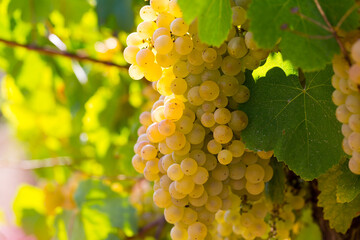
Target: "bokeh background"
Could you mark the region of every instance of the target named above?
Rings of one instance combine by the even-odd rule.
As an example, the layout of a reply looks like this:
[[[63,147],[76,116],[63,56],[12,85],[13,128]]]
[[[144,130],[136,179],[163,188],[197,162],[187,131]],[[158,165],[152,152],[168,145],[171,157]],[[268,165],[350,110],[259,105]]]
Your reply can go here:
[[[137,239],[166,237],[165,222],[159,210],[152,204],[151,191],[152,187],[132,170],[133,145],[136,140],[139,114],[150,107],[159,95],[144,81],[132,81],[127,74],[127,66],[122,56],[127,34],[132,31],[140,20],[137,13],[146,2],[139,0],[0,0],[0,104],[1,108],[0,127],[0,240],[37,239]]]

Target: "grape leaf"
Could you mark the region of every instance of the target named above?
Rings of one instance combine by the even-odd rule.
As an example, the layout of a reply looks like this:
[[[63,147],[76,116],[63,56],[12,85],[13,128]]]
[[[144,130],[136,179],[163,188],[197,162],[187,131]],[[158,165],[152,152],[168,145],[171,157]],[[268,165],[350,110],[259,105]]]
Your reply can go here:
[[[189,23],[197,17],[198,17],[198,30],[199,37],[201,41],[210,45],[218,46],[222,44],[226,39],[229,31],[232,25],[232,13],[231,9],[230,2],[226,0],[212,0],[208,1],[198,0],[179,0],[179,4],[184,15],[184,19]]]
[[[272,166],[274,172],[273,175],[272,179],[267,183],[266,184],[265,194],[271,199],[273,203],[278,204],[282,203],[284,199],[285,181],[284,164],[279,162],[275,159],[271,159],[271,168]]]
[[[356,198],[359,195],[360,191],[360,176],[354,174],[349,170],[348,165],[348,160],[346,160],[341,166],[340,168],[341,174],[338,180],[337,185],[337,190],[336,194],[337,198],[337,201],[341,203],[350,202]]]
[[[197,0],[178,0],[178,3],[183,13],[183,19],[188,23],[190,23],[203,12],[207,4],[207,1]]]
[[[98,17],[98,22],[99,26],[106,26],[116,31],[122,30],[128,32],[132,30],[134,23],[134,16],[131,5],[131,0],[123,0],[119,1],[115,0],[97,0],[96,10]]]
[[[68,23],[70,22],[74,23],[78,23],[81,19],[84,14],[85,13],[89,10],[91,6],[87,0],[64,0],[60,1],[56,0],[55,2],[54,0],[54,8],[58,10],[64,16],[64,20]]]
[[[345,233],[350,226],[353,218],[357,216],[360,210],[360,196],[358,196],[348,203],[341,203],[337,202],[336,192],[336,188],[338,182],[341,177],[341,171],[339,171],[339,165],[335,166],[330,171],[318,178],[318,186],[320,191],[321,191],[318,197],[318,206],[323,207],[324,215],[325,219],[329,220],[330,227],[341,233]]]
[[[247,147],[253,150],[274,150],[275,155],[279,160],[284,162],[297,174],[307,181],[317,177],[339,162],[343,154],[341,147],[341,143],[342,137],[340,131],[340,124],[335,117],[335,107],[331,100],[331,96],[333,89],[329,80],[332,74],[330,67],[322,71],[305,75],[307,83],[305,89],[300,85],[298,77],[294,75],[286,76],[284,72],[279,68],[274,68],[267,72],[266,76],[257,80],[256,84],[248,84],[251,94],[249,101],[241,107],[248,114],[249,122],[248,126],[242,133],[243,139]]]
[[[305,71],[311,71],[323,69],[331,60],[334,54],[339,52],[340,49],[335,39],[327,29],[301,17],[297,14],[292,13],[292,10],[313,19],[323,25],[327,25],[313,1],[281,0],[253,0],[248,11],[248,16],[251,23],[250,30],[254,35],[254,39],[260,47],[272,49],[280,38],[281,40],[279,46],[285,59],[289,59],[296,67],[300,67]],[[348,9],[355,5],[355,0],[349,0],[340,1],[334,0],[321,0],[319,2],[331,24],[335,26]],[[355,11],[349,15],[340,28],[348,31],[357,28],[359,21],[358,15]]]
[[[28,22],[34,23],[35,22],[41,22],[47,19],[47,18],[52,11],[53,9],[53,3],[52,1],[44,0],[35,0],[31,1],[21,0],[11,0],[8,6],[8,10],[9,14],[13,14],[15,11],[19,10],[21,13],[21,17],[23,21]]]
[[[93,180],[87,180],[82,182],[81,182],[74,196],[75,201],[77,205],[81,210],[81,217],[83,220],[85,230],[92,229],[91,232],[86,231],[87,236],[91,235],[93,231],[97,232],[106,230],[108,232],[102,232],[102,237],[105,235],[113,232],[115,228],[119,228],[123,230],[126,235],[130,236],[137,232],[137,219],[136,210],[130,205],[128,197],[119,195],[119,194],[111,190],[110,186],[104,185],[101,181]],[[100,225],[93,223],[94,221],[102,224]],[[95,228],[99,226],[99,230]],[[92,227],[85,227],[90,225]]]

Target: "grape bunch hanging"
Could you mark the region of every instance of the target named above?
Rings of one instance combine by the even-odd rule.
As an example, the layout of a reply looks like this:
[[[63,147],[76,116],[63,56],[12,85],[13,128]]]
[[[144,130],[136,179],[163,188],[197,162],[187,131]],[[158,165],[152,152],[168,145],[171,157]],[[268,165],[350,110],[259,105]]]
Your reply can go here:
[[[225,42],[218,46],[210,46],[200,41],[196,20],[189,25],[183,20],[181,11],[176,0],[152,0],[149,5],[142,7],[140,14],[142,21],[137,28],[137,32],[131,33],[127,39],[127,46],[124,51],[124,58],[130,65],[129,74],[135,81],[145,77],[162,96],[153,105],[151,111],[143,112],[140,116],[141,126],[138,131],[139,136],[134,148],[135,155],[132,160],[133,167],[149,181],[154,181],[153,201],[158,207],[163,208],[166,221],[174,225],[170,234],[173,239],[206,239],[227,237],[232,234],[249,239],[266,235],[269,231],[269,226],[265,222],[265,214],[273,208],[265,202],[264,193],[265,185],[273,176],[273,170],[269,163],[273,152],[253,152],[247,149],[240,132],[248,126],[248,118],[245,112],[239,109],[239,105],[248,101],[251,92],[245,85],[245,69],[253,70],[257,68],[262,60],[267,58],[269,51],[258,48],[253,40],[252,33],[248,31],[249,22],[246,18],[247,1],[238,1],[232,5],[232,27]],[[221,216],[239,216],[234,214],[242,203],[260,210],[240,215],[230,227],[221,220]],[[219,221],[215,221],[216,214]]]

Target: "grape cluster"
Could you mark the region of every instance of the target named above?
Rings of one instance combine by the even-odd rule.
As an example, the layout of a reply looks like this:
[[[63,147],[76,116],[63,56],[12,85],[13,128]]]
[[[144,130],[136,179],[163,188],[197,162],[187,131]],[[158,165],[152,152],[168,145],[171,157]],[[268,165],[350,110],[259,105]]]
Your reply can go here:
[[[298,191],[293,188],[288,186],[285,192],[283,202],[280,204],[274,204],[270,200],[263,196],[257,201],[240,201],[240,199],[228,210],[221,210],[217,212],[215,218],[217,222],[216,233],[217,239],[238,239],[242,238],[247,239],[289,239],[297,220],[295,213],[304,207],[305,203],[304,197],[306,192],[302,189]]]
[[[245,85],[245,69],[256,69],[261,61],[267,57],[268,51],[258,49],[253,40],[251,32],[247,32],[246,6],[249,1],[233,1],[233,26],[226,41],[219,47],[210,46],[200,41],[196,21],[188,25],[182,18],[182,14],[176,0],[151,0],[149,5],[143,7],[140,11],[140,16],[144,21],[138,25],[137,32],[130,34],[127,39],[127,46],[124,51],[124,59],[130,63],[129,74],[135,81],[145,77],[162,96],[153,105],[151,111],[141,113],[140,118],[141,126],[138,131],[139,136],[134,148],[135,155],[132,160],[133,167],[148,180],[154,182],[153,202],[159,207],[165,209],[164,214],[166,221],[174,225],[170,234],[173,239],[211,239],[209,231],[214,228],[215,215],[218,211],[231,209],[233,205],[239,204],[240,197],[255,201],[261,198],[266,182],[272,178],[273,171],[268,162],[273,152],[252,152],[246,149],[241,137],[241,132],[248,125],[248,118],[245,112],[239,110],[239,104],[247,102],[250,96],[249,90]]]
[[[351,156],[348,165],[350,170],[355,174],[360,174],[360,94],[359,90],[360,80],[360,40],[358,40],[348,47],[351,54],[347,58],[340,55],[335,56],[333,60],[333,66],[334,74],[332,78],[332,84],[335,89],[332,95],[332,99],[335,105],[337,105],[336,113],[336,117],[342,124],[341,130],[344,137],[342,144],[343,149],[345,153]]]

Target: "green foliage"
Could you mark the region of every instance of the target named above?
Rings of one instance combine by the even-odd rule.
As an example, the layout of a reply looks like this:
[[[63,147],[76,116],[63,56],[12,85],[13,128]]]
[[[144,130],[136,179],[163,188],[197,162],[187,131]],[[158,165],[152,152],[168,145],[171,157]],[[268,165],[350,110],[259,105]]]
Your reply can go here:
[[[256,83],[249,86],[251,94],[250,100],[243,106],[243,110],[248,114],[249,124],[246,129],[242,132],[242,136],[247,147],[254,150],[269,150],[274,149],[274,153],[279,161],[284,161],[289,167],[292,170],[306,180],[314,179],[338,162],[343,154],[340,147],[342,137],[340,131],[340,125],[334,116],[335,108],[331,101],[332,87],[329,81],[332,73],[329,68],[323,71],[309,74],[305,74],[306,84],[305,88],[301,87],[298,76],[291,75],[287,77],[283,71],[279,68],[274,68],[267,72],[266,77],[260,78]]]
[[[353,218],[357,216],[360,210],[360,196],[358,196],[351,201],[352,202],[342,203],[337,201],[336,193],[337,189],[337,184],[341,176],[341,172],[339,170],[340,166],[338,165],[329,170],[330,171],[318,178],[318,187],[321,192],[318,197],[318,205],[323,208],[324,214],[324,218],[330,221],[330,227],[341,233],[345,233],[350,226]]]
[[[230,6],[230,2],[227,0],[213,0],[209,1],[197,0],[179,0],[179,4],[184,14],[184,19],[189,23],[197,17],[198,21],[199,37],[201,41],[210,45],[220,46],[223,41],[227,38],[227,35],[232,25],[231,24],[232,20],[231,16],[232,12]]]
[[[348,160],[346,159],[341,165],[339,169],[340,175],[338,179],[337,186],[336,197],[337,195],[337,201],[340,203],[344,203],[353,201],[359,194],[360,192],[360,176],[354,174],[349,170],[348,165]]]
[[[250,30],[253,32],[255,41],[262,47],[272,49],[281,38],[279,46],[285,59],[289,59],[296,67],[300,67],[305,71],[312,71],[324,69],[326,64],[330,63],[333,56],[340,51],[336,41],[330,32],[320,26],[293,13],[292,10],[296,8],[298,12],[326,26],[326,24],[316,6],[314,2],[309,0],[301,1],[292,0],[288,1],[282,0],[253,0],[248,11],[248,16],[251,22]],[[323,0],[319,2],[333,27],[336,25],[344,14],[355,4],[355,0],[336,1],[338,0]],[[355,11],[344,21],[341,28],[345,30],[351,30],[356,28],[359,23],[359,18]],[[287,29],[282,29],[285,25]]]
[[[295,240],[321,240],[322,238],[321,232],[319,226],[314,222],[311,209],[307,208],[302,211],[301,220],[304,226],[301,229],[299,235],[298,234]]]
[[[285,185],[286,177],[284,171],[284,164],[275,160],[276,159],[272,159],[271,164],[272,169],[273,167],[273,178],[267,183],[266,184],[265,192],[267,196],[271,199],[273,203],[278,204],[283,203],[284,197]]]
[[[114,0],[97,0],[97,4],[96,9],[98,17],[98,21],[100,26],[106,26],[116,31],[124,30],[125,31],[130,32],[133,27],[134,23],[133,18],[134,18],[133,11],[131,5],[132,0],[124,0],[120,1]]]
[[[27,185],[23,185],[19,190],[17,194],[13,204],[13,208],[15,215],[16,219],[16,223],[24,229],[27,234],[33,234],[40,240],[46,240],[50,238],[49,231],[49,227],[46,221],[46,218],[44,204],[44,194],[41,189]]]
[[[84,225],[85,233],[88,239],[105,239],[110,233],[117,234],[116,228],[121,229],[126,235],[130,236],[137,232],[137,219],[136,211],[129,203],[128,197],[125,195],[120,195],[116,192],[112,191],[110,187],[105,185],[101,182],[96,180],[88,180],[81,182],[75,194],[74,198],[80,210],[80,216]]]

